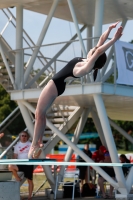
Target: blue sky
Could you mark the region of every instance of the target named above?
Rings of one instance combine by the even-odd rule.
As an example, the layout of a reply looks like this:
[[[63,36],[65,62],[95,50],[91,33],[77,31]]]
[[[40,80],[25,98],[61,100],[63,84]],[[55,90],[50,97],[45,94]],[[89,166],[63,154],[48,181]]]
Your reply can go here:
[[[73,23],[70,23],[64,20],[60,20],[54,17],[46,35],[44,43],[48,43],[64,41],[70,38],[71,36],[71,31],[73,35],[75,32],[75,28]],[[37,41],[37,39],[39,36],[41,30],[45,21],[46,17],[46,16],[25,10],[24,13],[24,18],[25,24],[24,22],[24,27],[27,31],[34,39],[34,41]],[[130,42],[133,38],[133,32],[131,31],[133,26],[133,20],[129,20],[126,25],[122,38],[120,39],[126,42]],[[103,28],[103,32],[108,26],[108,25],[104,25]],[[112,30],[112,34],[110,34],[111,37],[113,33],[114,33]],[[85,35],[84,33],[84,37],[86,37]],[[71,30],[70,28],[71,26]]]
[[[56,18],[53,18],[49,28],[46,34],[44,41],[45,44],[56,42],[59,42],[69,40],[71,37],[71,35],[75,34],[75,27],[73,23],[64,20],[60,20]],[[34,41],[36,43],[37,41],[43,26],[46,18],[46,16],[44,15],[29,11],[25,10],[24,11],[24,28],[30,36]],[[122,36],[121,39],[122,41],[129,42],[133,39],[133,32],[130,30],[133,30],[132,26],[133,28],[133,20],[129,20],[131,21],[128,21]],[[7,19],[0,16],[0,32],[7,21]],[[8,28],[4,34],[6,35],[7,33],[7,39],[9,35],[9,33]],[[103,32],[108,26],[108,25],[104,25],[103,28]],[[12,33],[12,41],[16,40],[15,39]],[[15,15],[15,9],[11,9],[11,10]],[[111,38],[114,32],[114,31],[111,32],[110,36]],[[86,35],[84,31],[83,37],[86,38]]]
[[[76,33],[74,24],[71,22],[66,21],[55,18],[53,18],[46,34],[43,44],[49,44],[58,42],[67,41]],[[25,10],[24,11],[24,28],[34,42],[36,44],[44,24],[47,16],[33,12]],[[6,30],[5,29],[4,36],[5,38],[12,48],[15,49],[16,38],[15,37],[15,31],[16,31],[10,24]],[[81,55],[81,51],[78,45],[78,48],[75,43],[72,48],[72,46],[68,49],[67,53],[65,53],[61,55],[61,59],[69,60],[74,57],[77,56]],[[122,41],[129,42],[133,39],[133,32],[130,30],[133,30],[133,20],[129,20],[131,21],[128,21],[122,36],[121,39]],[[59,50],[61,46],[59,45],[53,45],[48,48],[42,49],[41,50],[45,55],[47,57],[52,57]],[[0,11],[0,31],[2,30],[7,21],[7,19],[2,13],[2,11]],[[109,25],[104,25],[103,27],[103,31],[105,31],[108,26]],[[83,38],[86,38],[86,31],[84,31],[83,34]],[[113,36],[115,30],[113,30],[110,35],[109,37]],[[11,9],[15,16],[16,12],[15,9]],[[25,62],[29,59],[28,55],[26,59],[25,57]],[[36,66],[38,66],[38,63],[36,63]],[[76,51],[76,56],[75,54]]]

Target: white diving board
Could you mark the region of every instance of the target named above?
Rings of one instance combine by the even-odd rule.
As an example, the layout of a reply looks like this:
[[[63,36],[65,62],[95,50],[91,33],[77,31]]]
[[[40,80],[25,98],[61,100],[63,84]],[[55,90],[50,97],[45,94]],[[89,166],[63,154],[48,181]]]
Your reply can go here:
[[[86,162],[58,162],[54,159],[19,159],[21,160],[15,159],[1,159],[0,161],[0,165],[10,164],[21,165],[32,165],[30,164],[35,165],[59,165],[66,166],[70,165],[77,166],[104,166],[121,167],[129,167],[133,166],[133,163],[102,163]]]

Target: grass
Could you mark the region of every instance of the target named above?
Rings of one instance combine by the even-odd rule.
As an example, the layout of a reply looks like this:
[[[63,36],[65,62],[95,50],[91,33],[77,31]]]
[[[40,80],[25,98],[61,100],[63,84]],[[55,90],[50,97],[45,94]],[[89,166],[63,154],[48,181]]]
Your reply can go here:
[[[118,154],[124,154],[133,153],[133,151],[128,151],[122,150],[118,150]]]
[[[33,174],[34,189],[34,192],[43,184],[46,179],[46,178],[45,174],[42,173],[38,174],[40,173],[36,174]],[[27,193],[28,191],[28,184],[26,180],[22,186],[21,185],[20,192],[23,193]],[[43,185],[39,191],[43,191],[44,192],[46,188],[50,188],[50,186],[47,180],[45,184],[46,185]]]
[[[46,179],[46,178],[45,174],[41,173],[39,175],[39,173],[37,174],[33,174],[33,176],[34,188],[33,193],[41,186],[42,186],[39,190],[39,191],[43,191],[44,192],[46,188],[51,188],[51,187],[48,182],[47,180],[46,182],[45,181]],[[26,180],[24,183],[20,188],[20,193],[28,193],[28,184]],[[66,178],[65,180],[66,182],[69,181],[71,182],[73,180],[70,178]],[[43,184],[44,182],[45,182],[44,186]],[[61,185],[60,188],[62,188]]]

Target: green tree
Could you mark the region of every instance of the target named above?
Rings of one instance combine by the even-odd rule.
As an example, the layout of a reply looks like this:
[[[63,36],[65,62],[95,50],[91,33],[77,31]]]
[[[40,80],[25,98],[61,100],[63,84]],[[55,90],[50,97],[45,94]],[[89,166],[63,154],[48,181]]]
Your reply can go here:
[[[0,122],[2,122],[11,112],[12,111],[17,107],[15,106],[17,106],[15,102],[10,100],[10,96],[9,95],[4,88],[0,85]]]
[[[0,87],[0,123],[17,107],[17,105],[15,101],[10,100],[10,96],[2,86],[1,84]],[[21,115],[21,113],[4,131],[13,135],[16,135],[23,130],[24,130],[25,126],[23,119]]]

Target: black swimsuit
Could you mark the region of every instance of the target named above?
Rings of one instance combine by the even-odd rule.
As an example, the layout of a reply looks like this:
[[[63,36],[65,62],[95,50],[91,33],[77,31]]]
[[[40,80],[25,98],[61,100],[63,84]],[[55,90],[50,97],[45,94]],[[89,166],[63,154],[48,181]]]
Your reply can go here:
[[[63,81],[68,77],[71,77],[78,78],[80,77],[75,77],[73,74],[73,69],[75,65],[79,62],[81,62],[83,58],[79,57],[75,57],[75,58],[68,62],[68,64],[56,74],[54,75],[52,79],[54,82],[56,86],[58,92],[58,96],[62,94],[65,90],[66,82]]]

